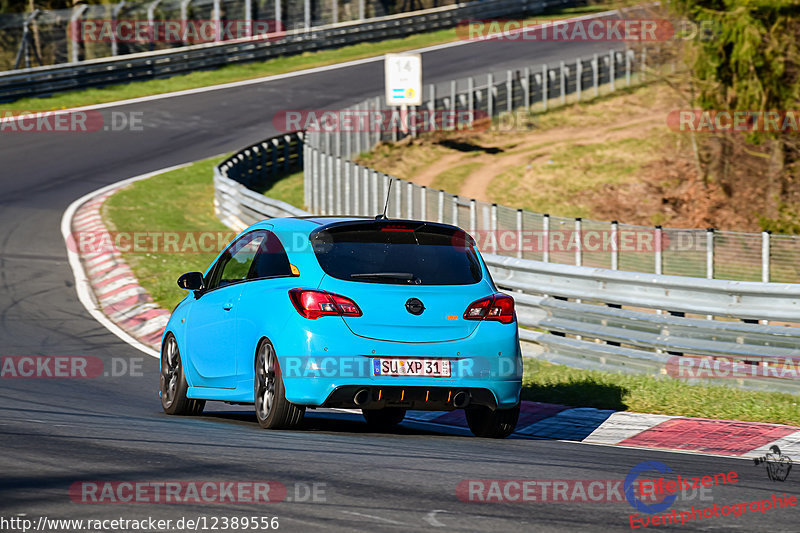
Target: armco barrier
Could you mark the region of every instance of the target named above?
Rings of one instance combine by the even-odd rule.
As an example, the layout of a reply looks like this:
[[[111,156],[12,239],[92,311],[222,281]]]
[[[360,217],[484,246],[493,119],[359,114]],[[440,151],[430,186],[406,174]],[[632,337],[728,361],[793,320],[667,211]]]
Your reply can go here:
[[[482,253],[496,284],[515,297],[520,326],[520,336],[525,346],[537,345],[536,356],[552,362],[580,368],[658,375],[666,374],[670,357],[703,356],[707,361],[734,360],[747,369],[756,369],[800,355],[800,328],[757,323],[766,320],[795,323],[800,315],[800,284],[727,281],[620,271],[551,263]],[[243,183],[264,183],[293,171],[301,164],[301,135],[286,135],[270,139],[241,151],[218,166],[214,178],[218,215],[225,223],[238,229],[264,218],[287,216],[305,216],[309,213],[249,190]],[[800,392],[800,379],[742,377],[734,379],[690,379],[743,388],[794,393]],[[416,219],[438,220],[439,210],[412,213]],[[333,166],[324,171],[327,183],[337,183]],[[365,184],[374,171],[361,166]],[[371,201],[373,189],[367,188],[366,200]],[[384,193],[374,188],[376,199]],[[686,312],[700,317],[685,317]]]
[[[276,137],[247,147],[216,166],[214,170],[215,205],[219,218],[230,227],[242,229],[264,218],[300,216],[308,215],[308,213],[289,204],[278,200],[272,199],[252,190],[251,187],[263,187],[288,174],[302,169],[303,142],[301,133],[294,133]]]
[[[4,72],[0,72],[0,102],[16,100],[25,97],[43,96],[65,91],[102,86],[139,80],[163,78],[226,65],[256,61],[305,52],[338,47],[350,44],[396,38],[453,27],[461,20],[532,14],[540,13],[549,7],[573,4],[571,0],[494,0],[473,2],[353,22],[348,22],[288,31],[277,42],[266,39],[243,39],[184,47]]]

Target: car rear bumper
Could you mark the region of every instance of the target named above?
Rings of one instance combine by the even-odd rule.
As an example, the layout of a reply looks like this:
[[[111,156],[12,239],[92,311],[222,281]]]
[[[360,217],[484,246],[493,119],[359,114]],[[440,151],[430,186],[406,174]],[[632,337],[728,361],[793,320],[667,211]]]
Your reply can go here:
[[[375,386],[348,385],[335,388],[324,403],[323,407],[378,409],[389,407],[398,407],[411,410],[424,410],[445,411],[479,405],[495,410],[499,405],[494,391],[486,388],[465,387]],[[511,398],[518,398],[518,388],[515,396],[515,386],[509,382],[509,390],[498,392]],[[516,404],[515,402],[510,405],[501,404],[501,407],[510,407]]]
[[[453,409],[453,396],[459,391],[470,391],[470,401],[494,408],[509,408],[518,404],[522,377],[522,363],[516,324],[482,323],[466,338],[442,342],[395,342],[364,338],[353,334],[336,321],[320,321],[304,335],[292,336],[293,343],[275,343],[276,350],[288,400],[297,404],[309,406],[321,406],[354,407],[353,396],[358,388],[367,388],[374,402],[385,402],[387,391],[403,396],[403,390],[414,390],[414,409]],[[450,377],[393,376],[374,375],[373,358],[390,359],[437,359],[450,361]],[[431,392],[427,393],[429,399],[427,403],[415,398],[418,391],[424,397],[425,391],[441,392],[445,400],[431,401]],[[445,399],[449,391],[451,400]]]
[[[503,359],[496,356],[493,361],[464,358],[451,365],[453,376],[449,378],[372,375],[371,357],[357,357],[327,358],[329,364],[339,360],[339,364],[322,365],[318,371],[305,369],[305,375],[297,375],[297,368],[286,370],[281,361],[286,398],[293,403],[310,406],[375,409],[390,406],[402,406],[408,409],[425,410],[449,410],[474,405],[503,409],[513,407],[518,403],[521,386],[521,376],[514,358]],[[366,400],[358,401],[355,395],[360,391],[366,391]],[[460,393],[466,394],[466,402],[459,401]],[[348,368],[346,373],[339,372],[338,368]]]

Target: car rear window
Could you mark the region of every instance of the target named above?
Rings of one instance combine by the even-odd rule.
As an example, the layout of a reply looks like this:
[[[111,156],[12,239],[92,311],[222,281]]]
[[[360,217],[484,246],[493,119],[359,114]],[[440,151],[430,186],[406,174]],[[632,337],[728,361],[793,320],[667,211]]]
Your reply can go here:
[[[448,285],[464,285],[478,283],[482,277],[481,267],[471,239],[466,233],[455,227],[422,223],[395,223],[388,221],[370,221],[361,223],[346,223],[319,230],[311,235],[313,249],[322,268],[327,274],[336,278],[351,281],[391,284]]]

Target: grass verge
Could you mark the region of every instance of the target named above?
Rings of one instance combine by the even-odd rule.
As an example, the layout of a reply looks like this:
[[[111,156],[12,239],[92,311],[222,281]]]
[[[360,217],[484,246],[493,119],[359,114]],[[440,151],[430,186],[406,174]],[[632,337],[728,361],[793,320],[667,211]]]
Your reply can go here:
[[[44,98],[27,98],[3,105],[3,112],[27,112],[52,110],[84,106],[233,82],[281,74],[392,53],[416,49],[460,40],[455,28],[417,34],[402,38],[356,44],[334,49],[276,58],[261,62],[231,65],[212,70],[199,71],[166,79],[139,81],[114,86],[73,91]],[[594,5],[560,9],[528,20],[551,20],[599,12],[613,8],[608,5]]]
[[[670,415],[785,424],[800,426],[800,398],[790,394],[747,391],[721,386],[691,385],[678,380],[644,375],[634,375],[576,369],[533,359],[525,359],[522,398],[526,400],[573,406]]]

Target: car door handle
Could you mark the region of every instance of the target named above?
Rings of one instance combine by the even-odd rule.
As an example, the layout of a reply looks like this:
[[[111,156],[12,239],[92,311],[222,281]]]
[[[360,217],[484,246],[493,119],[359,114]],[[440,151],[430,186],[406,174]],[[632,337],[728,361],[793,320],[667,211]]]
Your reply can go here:
[[[223,307],[224,310],[227,311],[231,310],[233,306],[233,303],[229,302],[230,303],[226,303]]]

